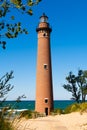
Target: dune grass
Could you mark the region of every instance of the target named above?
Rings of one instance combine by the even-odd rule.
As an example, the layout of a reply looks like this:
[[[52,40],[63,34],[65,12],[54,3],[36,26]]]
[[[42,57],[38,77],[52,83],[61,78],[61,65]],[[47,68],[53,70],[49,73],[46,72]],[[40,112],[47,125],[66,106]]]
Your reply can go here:
[[[66,114],[74,112],[80,112],[82,114],[85,112],[87,112],[87,102],[85,103],[76,103],[69,106],[63,110],[61,109],[54,109],[54,110],[51,114],[51,115]],[[39,113],[34,111],[27,110],[22,112],[19,114],[20,119],[21,118],[24,117],[24,118],[28,119],[40,117],[44,116],[40,114]],[[6,120],[4,117],[3,119],[0,115],[0,130],[13,130],[12,124],[8,121],[10,120]]]
[[[12,125],[10,124],[11,123],[6,120],[2,118],[0,118],[0,130],[13,130]]]
[[[66,114],[74,112],[80,112],[82,115],[83,112],[87,112],[87,102],[83,103],[77,103],[70,105],[63,110],[59,108],[58,109],[54,109],[54,111],[50,114],[55,115],[60,114],[58,115],[62,114]]]

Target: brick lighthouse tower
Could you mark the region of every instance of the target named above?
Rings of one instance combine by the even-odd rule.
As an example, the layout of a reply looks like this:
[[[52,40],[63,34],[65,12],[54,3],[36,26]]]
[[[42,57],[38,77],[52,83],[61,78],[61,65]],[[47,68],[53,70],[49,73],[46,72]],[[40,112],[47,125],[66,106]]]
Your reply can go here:
[[[38,34],[38,47],[37,62],[37,66],[36,83],[36,100],[35,109],[37,112],[44,113],[47,115],[51,114],[50,113],[53,109],[53,94],[52,81],[52,77],[51,60],[50,43],[50,34],[52,30],[49,25],[48,21],[48,17],[44,14],[40,17],[40,21],[38,27],[37,26],[36,30]]]

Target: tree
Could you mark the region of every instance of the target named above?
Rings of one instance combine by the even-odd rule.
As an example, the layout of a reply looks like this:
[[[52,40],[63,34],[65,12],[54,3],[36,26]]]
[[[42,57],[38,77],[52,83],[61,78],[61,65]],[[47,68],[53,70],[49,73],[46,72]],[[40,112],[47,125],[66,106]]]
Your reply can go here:
[[[2,77],[0,79],[0,98],[3,100],[0,100],[0,105],[3,105],[3,103],[6,99],[6,97],[4,97],[8,92],[12,90],[13,86],[8,82],[13,78],[13,71],[9,72],[11,73],[7,73]],[[0,129],[3,130],[12,130],[11,124],[9,122],[5,121],[4,116],[5,111],[6,113],[7,107],[5,107],[1,109],[0,114]]]
[[[82,100],[82,102],[85,102],[86,97],[87,93],[87,70],[83,71],[84,70],[79,70],[78,72],[78,76],[76,78],[77,83],[81,92]]]
[[[8,23],[5,18],[7,14],[11,12],[12,9],[16,9],[16,10],[21,12],[19,13],[25,14],[25,13],[29,15],[32,15],[33,14],[32,7],[38,4],[41,0],[24,0],[26,1],[22,0],[0,0],[0,43],[2,46],[4,50],[6,47],[6,41],[1,39],[6,38],[8,38],[9,39],[18,37],[18,35],[23,33],[28,34],[28,31],[26,29],[22,28],[21,22],[13,23],[14,22]],[[11,17],[12,18],[10,19],[15,21],[15,17],[13,14]]]
[[[72,93],[72,98],[70,99],[76,100],[74,101],[79,102],[80,101],[80,97],[83,97],[81,98],[82,102],[85,102],[86,97],[87,93],[87,71],[85,70],[86,71],[80,70],[79,69],[77,77],[76,75],[74,75],[71,71],[69,74],[66,78],[66,79],[68,83],[69,84],[65,84],[64,83],[63,88]]]
[[[65,84],[63,85],[64,89],[65,89],[70,92],[72,93],[72,98],[70,99],[76,100],[74,101],[79,102],[80,98],[80,94],[81,96],[80,91],[78,88],[76,83],[76,79],[75,74],[74,76],[72,72],[70,72],[68,76],[67,75],[66,79],[68,82],[68,84]]]
[[[10,91],[12,90],[14,86],[9,83],[10,80],[14,78],[13,75],[13,71],[9,72],[11,73],[6,73],[5,75],[0,78],[0,99],[3,99],[1,100],[0,101],[0,106],[2,106],[2,110],[0,107],[1,111],[0,109],[0,130],[13,130],[12,124],[8,121],[10,120],[10,116],[12,116],[13,111],[14,113],[13,109],[14,109],[16,104],[20,102],[22,98],[26,98],[24,94],[21,96],[19,96],[13,105],[14,106],[3,106],[3,102],[4,103],[6,99],[5,95]],[[6,113],[9,115],[8,118],[9,119],[7,122],[5,118],[7,116]],[[7,111],[10,109],[10,112]],[[14,121],[15,116],[13,119]]]
[[[1,104],[5,101],[6,97],[5,99],[4,97],[9,91],[11,91],[14,86],[9,83],[9,82],[13,77],[13,71],[9,72],[11,73],[7,73],[2,77],[0,79],[0,98],[3,100],[0,100],[0,104]]]

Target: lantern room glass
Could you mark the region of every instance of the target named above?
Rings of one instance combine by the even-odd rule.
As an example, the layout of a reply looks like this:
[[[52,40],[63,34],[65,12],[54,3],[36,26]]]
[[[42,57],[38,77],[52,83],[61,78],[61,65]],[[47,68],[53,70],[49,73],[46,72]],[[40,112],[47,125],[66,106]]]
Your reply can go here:
[[[48,21],[48,17],[43,13],[43,14],[40,18],[40,22],[47,22]]]

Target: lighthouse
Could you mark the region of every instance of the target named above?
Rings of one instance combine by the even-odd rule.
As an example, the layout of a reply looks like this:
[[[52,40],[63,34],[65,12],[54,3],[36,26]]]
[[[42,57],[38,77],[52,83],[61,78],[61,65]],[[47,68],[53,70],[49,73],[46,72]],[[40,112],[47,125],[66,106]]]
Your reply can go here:
[[[48,17],[43,13],[44,14],[40,17],[40,21],[37,28],[36,29],[37,34],[38,38],[37,37],[38,41],[37,58],[37,63],[36,80],[36,94],[35,109],[37,112],[42,113],[46,115],[50,115],[50,114],[53,109],[53,91],[52,78],[52,74],[51,57],[50,40],[50,34],[52,30],[52,29],[49,24],[48,21]]]

